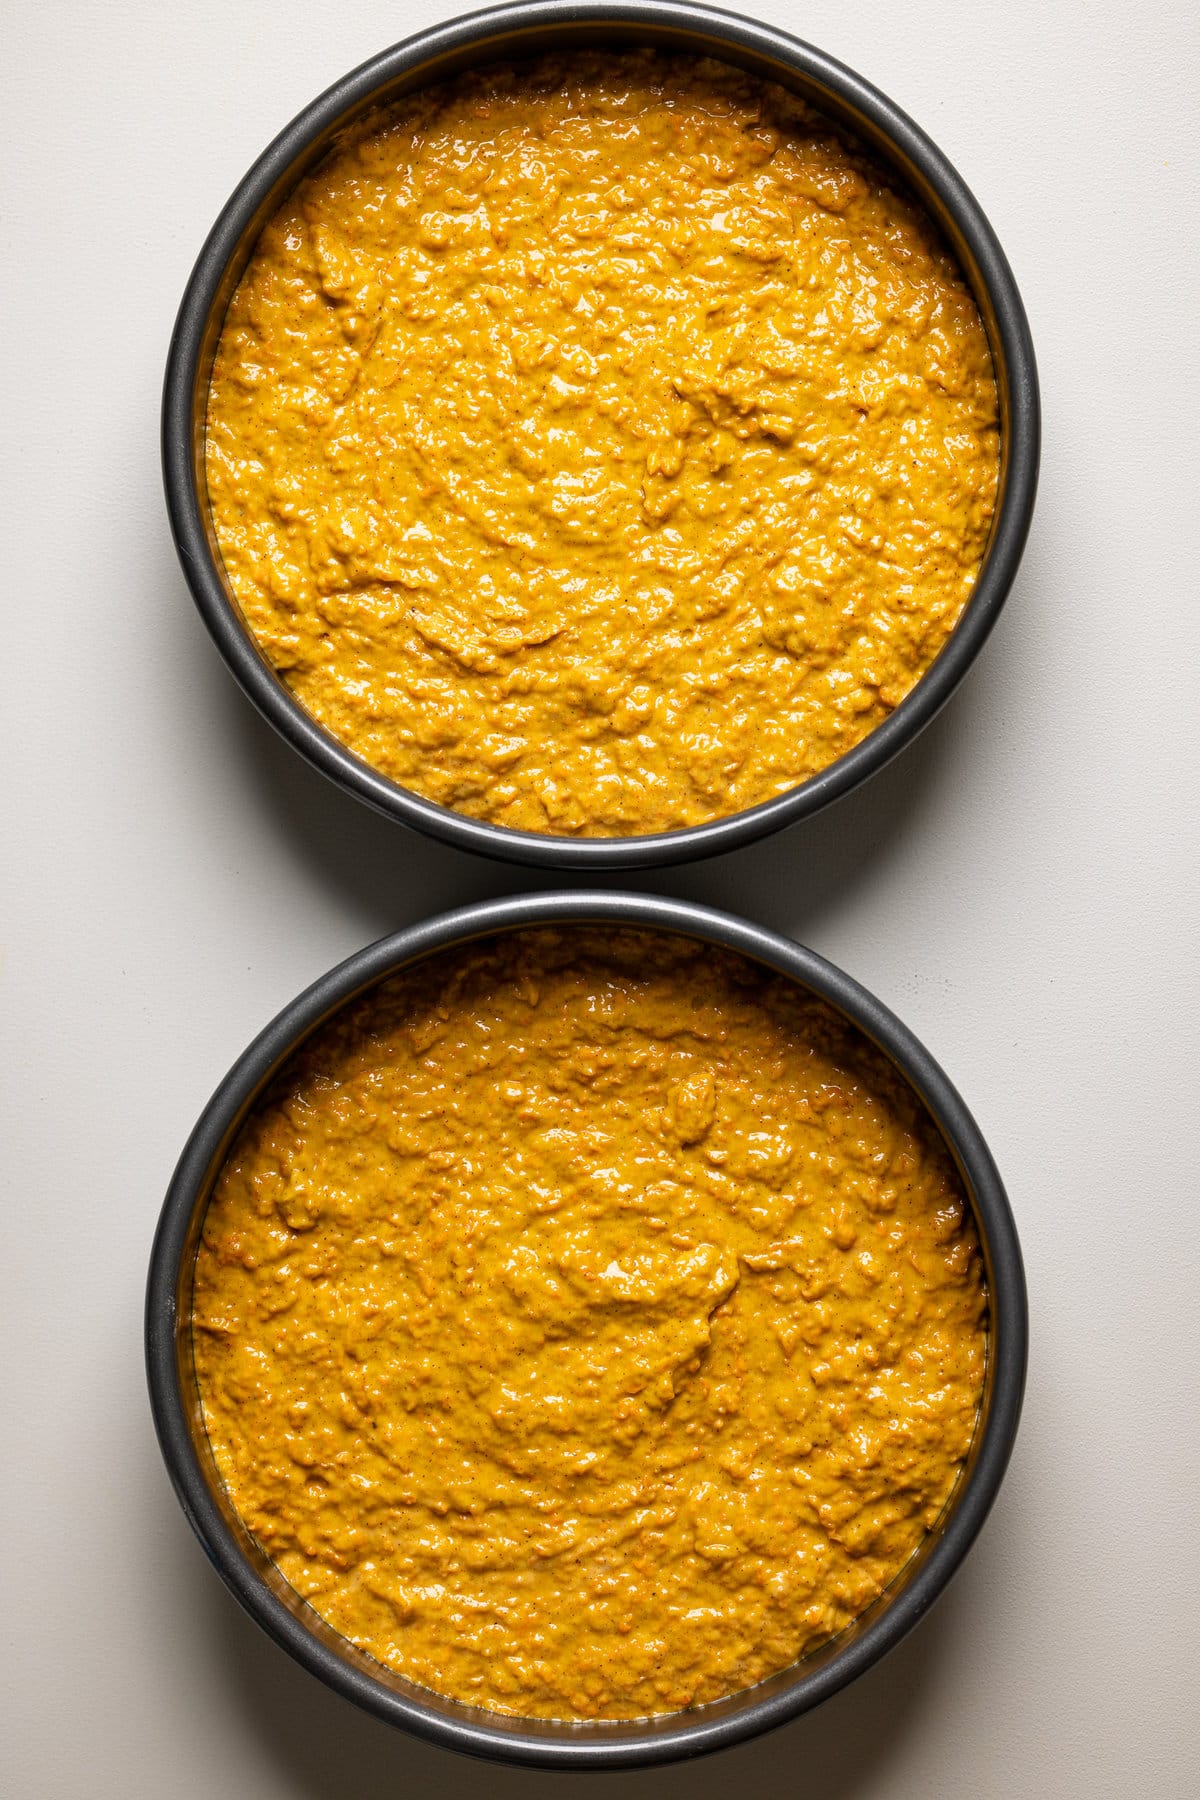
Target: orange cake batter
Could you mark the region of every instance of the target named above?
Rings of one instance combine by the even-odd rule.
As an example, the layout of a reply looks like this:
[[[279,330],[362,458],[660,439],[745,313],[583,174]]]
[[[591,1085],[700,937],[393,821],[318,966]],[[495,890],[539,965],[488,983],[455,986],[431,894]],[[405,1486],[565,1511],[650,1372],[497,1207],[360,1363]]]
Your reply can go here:
[[[933,1526],[955,1485],[975,1429],[985,1362],[986,1297],[974,1228],[944,1143],[890,1064],[823,1004],[746,960],[665,935],[580,927],[522,932],[432,957],[338,1014],[293,1060],[242,1131],[210,1202],[195,1270],[193,1332],[199,1393],[217,1466],[244,1524],[296,1590],[340,1633],[398,1674],[479,1707],[538,1717],[624,1719],[685,1708],[739,1690],[792,1663],[847,1625],[888,1586]]]
[[[220,552],[245,621],[300,703],[332,734],[393,781],[450,808],[499,824],[555,835],[638,835],[702,823],[780,795],[839,757],[888,716],[936,657],[973,587],[994,512],[999,455],[995,383],[985,331],[966,284],[928,219],[864,153],[786,92],[721,64],[648,52],[584,53],[469,73],[355,129],[303,181],[266,227],[228,311],[211,376],[206,477]]]

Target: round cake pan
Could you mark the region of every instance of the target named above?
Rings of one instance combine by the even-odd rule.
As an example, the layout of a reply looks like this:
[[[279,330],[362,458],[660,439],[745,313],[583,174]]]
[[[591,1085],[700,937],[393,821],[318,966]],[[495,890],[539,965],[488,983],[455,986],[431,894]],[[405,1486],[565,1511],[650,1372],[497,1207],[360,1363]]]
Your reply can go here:
[[[163,466],[168,512],[182,567],[203,619],[232,672],[265,717],[315,767],[379,812],[461,848],[513,861],[576,871],[657,866],[722,853],[811,815],[883,767],[928,724],[962,680],[994,625],[1018,568],[1033,509],[1039,456],[1040,418],[1035,362],[1025,314],[1010,268],[990,226],[961,177],[921,129],[877,89],[829,56],[775,28],[708,7],[651,0],[537,0],[473,13],[412,37],[346,75],[304,110],[271,144],[235,190],[204,246],[186,289],[169,352],[162,415]],[[975,588],[947,644],[899,707],[856,747],[779,798],[702,825],[643,837],[565,837],[518,831],[468,817],[402,788],[360,759],[309,716],[265,658],[243,621],[226,577],[210,518],[204,467],[205,418],[210,370],[226,309],[267,217],[343,128],[370,108],[473,65],[556,48],[633,43],[714,55],[791,88],[861,140],[898,175],[938,223],[973,289],[990,339],[1001,408],[1001,473],[997,512]]]
[[[203,1111],[170,1184],[153,1249],[147,1294],[146,1345],[150,1397],[161,1448],[184,1512],[221,1577],[252,1617],[303,1666],[374,1715],[450,1749],[508,1762],[559,1768],[616,1768],[661,1763],[721,1749],[785,1723],[832,1695],[880,1659],[923,1617],[960,1565],[994,1501],[1014,1442],[1023,1391],[1027,1341],[1026,1295],[1019,1244],[999,1173],[969,1111],[938,1065],[892,1013],[848,976],[809,950],[747,921],[693,904],[627,893],[571,891],[511,898],[453,911],[379,941],[340,964],[286,1007],[240,1057]],[[213,1186],[241,1123],[280,1065],[338,1008],[389,975],[435,951],[524,926],[602,923],[676,934],[741,952],[823,998],[883,1050],[926,1106],[954,1156],[977,1224],[989,1299],[987,1367],[979,1422],[964,1471],[939,1523],[885,1594],[843,1633],[815,1653],[753,1688],[693,1710],[629,1722],[558,1722],[507,1717],[454,1702],[393,1674],[339,1636],[291,1589],[237,1519],[215,1465],[201,1415],[191,1351],[191,1289],[199,1233]]]

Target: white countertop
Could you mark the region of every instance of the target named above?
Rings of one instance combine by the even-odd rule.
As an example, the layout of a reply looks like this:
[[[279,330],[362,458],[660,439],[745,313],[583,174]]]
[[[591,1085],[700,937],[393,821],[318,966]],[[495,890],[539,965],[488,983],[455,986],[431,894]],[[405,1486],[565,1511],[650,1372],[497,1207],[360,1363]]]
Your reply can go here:
[[[755,0],[756,10],[859,68],[923,123],[962,171],[998,230],[1026,299],[1040,363],[1046,438],[1039,506],[1025,563],[999,628],[962,692],[919,744],[864,792],[789,835],[709,865],[627,883],[728,905],[810,943],[879,992],[923,1038],[968,1098],[1005,1174],[1028,1261],[1033,1350],[1025,1416],[1009,1478],[975,1551],[943,1603],[891,1659],[822,1710],[760,1743],[690,1767],[632,1776],[571,1778],[489,1769],[408,1741],[325,1691],[242,1618],[190,1537],[159,1460],[144,1394],[140,1314],[146,1259],[165,1183],[194,1116],[233,1057],[278,1007],[346,951],[423,913],[539,880],[425,844],[343,797],[300,763],[253,714],[205,637],[176,564],[160,497],[156,406],[170,326],[193,257],[225,196],[269,137],[314,93],[357,61],[453,8],[366,0],[8,2],[6,14],[3,366],[3,906],[0,975],[3,1087],[3,1465],[0,1792],[33,1800],[393,1800],[393,1796],[549,1797],[757,1795],[828,1800],[1178,1800],[1200,1790],[1196,1541],[1200,1466],[1198,887],[1200,605],[1197,595],[1197,93],[1200,13],[1185,0],[1008,0],[1008,5]]]

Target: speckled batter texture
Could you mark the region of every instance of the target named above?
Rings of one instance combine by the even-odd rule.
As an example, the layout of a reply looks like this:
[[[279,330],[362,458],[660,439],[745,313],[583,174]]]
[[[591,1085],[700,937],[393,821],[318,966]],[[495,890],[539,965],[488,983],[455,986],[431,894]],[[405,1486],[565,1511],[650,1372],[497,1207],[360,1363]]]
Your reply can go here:
[[[986,334],[964,280],[925,216],[859,151],[785,92],[724,66],[647,52],[581,54],[473,73],[419,95],[338,146],[270,221],[228,311],[213,370],[207,423],[207,483],[222,556],[245,620],[298,699],[337,738],[394,781],[448,807],[502,825],[557,835],[636,835],[698,824],[780,795],[849,750],[897,706],[942,647],[974,584],[993,517],[999,460],[996,393]]]
[[[558,1718],[628,1718],[686,1708],[746,1687],[815,1648],[871,1604],[919,1545],[950,1496],[974,1433],[985,1362],[986,1299],[974,1230],[945,1147],[891,1065],[817,1001],[744,960],[665,935],[574,928],[528,931],[434,957],[340,1014],[308,1043],[242,1133],[209,1206],[195,1272],[193,1335],[204,1414],[219,1469],[246,1525],[294,1586],[334,1628],[389,1667],[447,1695],[497,1711]]]

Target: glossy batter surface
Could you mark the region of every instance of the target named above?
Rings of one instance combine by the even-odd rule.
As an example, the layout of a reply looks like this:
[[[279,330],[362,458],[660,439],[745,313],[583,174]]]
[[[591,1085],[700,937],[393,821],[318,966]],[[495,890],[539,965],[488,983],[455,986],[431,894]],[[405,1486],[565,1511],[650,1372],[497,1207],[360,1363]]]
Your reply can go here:
[[[859,152],[787,94],[722,65],[651,53],[591,53],[475,73],[420,95],[336,148],[269,222],[226,317],[208,399],[207,477],[221,554],[246,621],[299,700],[332,734],[393,780],[451,808],[503,825],[551,834],[634,835],[697,824],[777,796],[830,763],[886,718],[936,656],[971,592],[993,517],[998,467],[997,399],[985,331],[964,281],[925,217]]]
[[[196,1265],[193,1332],[203,1410],[218,1466],[244,1522],[291,1583],[335,1629],[394,1670],[461,1700],[508,1713],[567,1718],[626,1718],[683,1708],[738,1690],[789,1664],[855,1618],[897,1574],[946,1503],[973,1436],[984,1370],[986,1302],[974,1229],[943,1145],[890,1065],[822,1005],[745,961],[676,938],[576,928],[522,933],[435,957],[341,1014],[310,1041],[242,1133],[211,1202]]]

